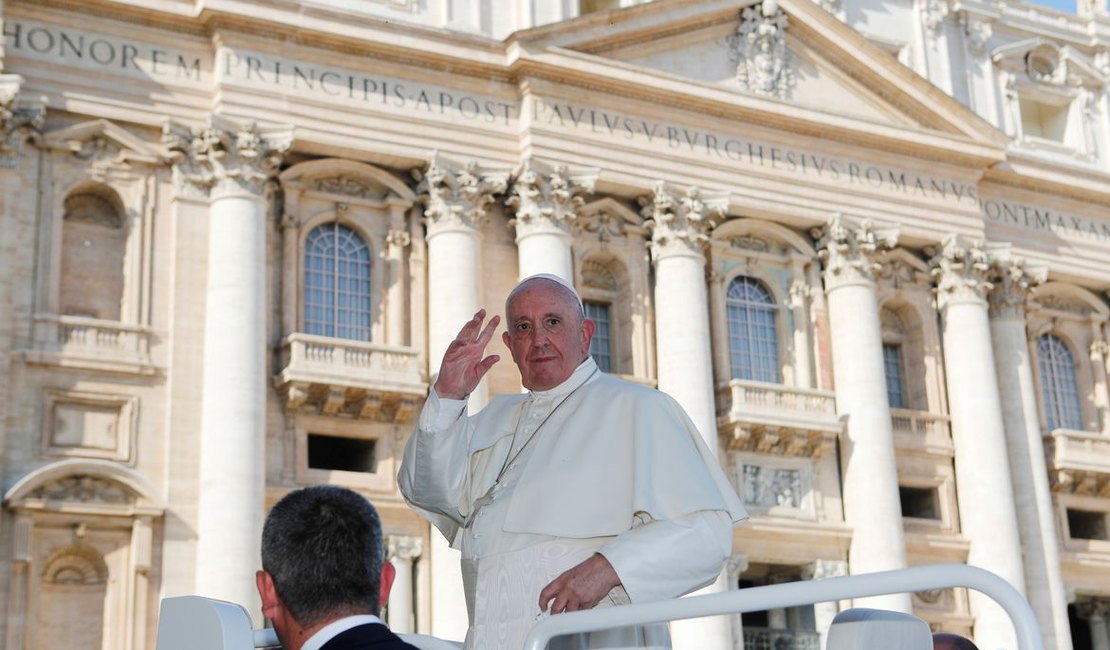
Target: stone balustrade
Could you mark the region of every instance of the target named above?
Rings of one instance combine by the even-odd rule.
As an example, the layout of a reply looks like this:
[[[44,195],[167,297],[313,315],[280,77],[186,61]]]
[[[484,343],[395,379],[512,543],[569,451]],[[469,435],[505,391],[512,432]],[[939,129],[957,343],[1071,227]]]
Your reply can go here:
[[[152,364],[150,354],[152,331],[146,326],[80,316],[49,314],[36,314],[33,318],[33,348],[27,354],[28,362],[110,371],[152,374],[157,370]]]
[[[274,383],[284,397],[287,410],[307,409],[329,415],[345,413],[355,417],[400,422],[407,421],[415,411],[416,403],[427,393],[427,385],[421,377],[417,350],[412,348],[294,333],[283,339],[280,351],[281,370],[274,379]]]
[[[796,456],[817,457],[832,447],[843,426],[836,412],[835,399],[832,392],[745,380],[735,379],[717,389],[717,429],[728,439],[721,442],[731,449]]]
[[[1063,429],[1057,429],[1045,437],[1046,455],[1049,466],[1049,476],[1053,491],[1104,497],[1110,496],[1110,437],[1105,434]]]
[[[949,415],[907,409],[891,408],[892,425],[897,449],[914,450],[951,456],[953,452]]]

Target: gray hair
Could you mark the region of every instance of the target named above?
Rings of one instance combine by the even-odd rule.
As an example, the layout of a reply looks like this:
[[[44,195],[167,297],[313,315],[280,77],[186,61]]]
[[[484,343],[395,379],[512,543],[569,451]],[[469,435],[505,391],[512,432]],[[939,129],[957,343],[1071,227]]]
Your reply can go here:
[[[334,617],[367,612],[376,614],[380,611],[379,590],[384,553],[380,519],[375,509],[365,498],[350,490],[334,486],[321,485],[300,489],[286,495],[270,511],[263,528],[261,553],[263,569],[271,575],[279,597],[294,619],[302,626],[312,626]]]

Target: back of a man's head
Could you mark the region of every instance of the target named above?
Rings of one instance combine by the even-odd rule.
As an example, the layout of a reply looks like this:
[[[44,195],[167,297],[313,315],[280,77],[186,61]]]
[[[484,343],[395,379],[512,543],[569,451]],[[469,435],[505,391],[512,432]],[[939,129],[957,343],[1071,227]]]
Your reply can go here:
[[[377,614],[383,557],[381,525],[377,512],[365,498],[349,490],[333,486],[313,486],[291,492],[274,505],[264,524],[261,553],[263,569],[271,575],[278,595],[293,618],[303,626],[311,626],[332,618],[362,613]]]
[[[934,650],[978,650],[977,646],[970,640],[960,635],[948,633],[935,633],[933,636],[933,646]]]

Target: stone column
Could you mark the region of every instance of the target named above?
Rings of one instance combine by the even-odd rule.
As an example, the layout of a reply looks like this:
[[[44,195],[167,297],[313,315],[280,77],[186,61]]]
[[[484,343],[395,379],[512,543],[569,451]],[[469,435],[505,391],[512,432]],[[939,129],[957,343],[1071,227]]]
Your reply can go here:
[[[970,543],[967,564],[993,571],[1024,594],[1025,588],[1021,547],[999,387],[992,344],[986,295],[993,285],[987,280],[990,268],[989,252],[985,245],[966,242],[955,236],[948,236],[930,262],[937,285],[938,304],[942,317],[942,340],[953,437],[955,472],[961,531]],[[986,650],[1016,647],[1012,626],[1003,610],[991,599],[975,591],[970,591],[971,614],[975,617],[975,643]]]
[[[814,580],[833,577],[848,575],[848,567],[846,562],[841,560],[829,560],[819,559],[803,568],[802,580]],[[820,643],[822,650],[826,646],[829,627],[839,611],[839,605],[838,601],[814,603],[815,626],[820,636]]]
[[[727,578],[727,590],[738,589],[740,576],[749,568],[749,558],[745,553],[733,554],[727,562],[725,568],[725,574]],[[732,646],[733,650],[744,650],[744,641],[742,617],[742,613],[735,613],[729,616],[731,630]]]
[[[994,284],[988,295],[991,337],[1009,459],[1012,476],[1025,478],[1014,482],[1014,500],[1023,551],[1024,574],[1029,600],[1037,616],[1046,648],[1064,650],[1071,648],[1066,596],[1061,572],[1055,520],[1038,412],[1038,404],[1026,330],[1025,305],[1030,288],[1044,281],[1047,272],[1042,268],[1026,268],[1022,260],[1011,255],[1008,248],[992,252],[990,281]]]
[[[1107,615],[1110,610],[1110,602],[1098,599],[1081,602],[1077,608],[1079,618],[1086,620],[1089,626],[1092,650],[1110,650],[1110,629],[1108,629],[1108,619]]]
[[[265,462],[264,458],[267,338],[265,186],[278,170],[282,153],[291,146],[291,132],[265,134],[252,125],[242,126],[212,115],[205,126],[189,129],[167,122],[163,139],[173,158],[175,191],[209,200],[208,248],[200,444],[200,490],[198,498],[196,593],[244,605],[258,624],[261,620],[253,576],[258,566],[258,545],[264,513]]]
[[[555,166],[548,170],[530,159],[525,161],[512,186],[512,194],[506,203],[516,209],[514,224],[517,234],[519,278],[523,278],[538,273],[551,273],[573,283],[575,278],[571,249],[570,226],[577,215],[575,210],[584,203],[583,194],[592,193],[599,172],[595,169],[570,171],[565,165]]]
[[[395,568],[396,575],[388,601],[388,625],[396,633],[416,633],[415,614],[414,562],[423,553],[423,538],[406,536],[388,536],[387,541],[386,557]]]
[[[1095,322],[1092,328],[1092,341],[1088,350],[1094,377],[1094,400],[1098,413],[1097,427],[1099,431],[1105,432],[1110,431],[1110,387],[1108,383],[1107,362],[1110,357],[1110,344],[1103,337],[1103,323]]]
[[[906,555],[890,409],[887,396],[882,351],[881,329],[875,279],[878,270],[877,253],[895,247],[898,230],[891,228],[876,229],[871,222],[852,223],[835,214],[823,229],[814,233],[818,241],[819,255],[825,266],[824,278],[830,333],[837,411],[846,424],[843,440],[843,491],[845,518],[854,531],[848,554],[849,571],[854,575],[906,567]],[[907,593],[855,599],[854,605],[910,612],[913,606]]]
[[[487,218],[486,208],[498,193],[505,192],[508,173],[485,172],[474,162],[463,167],[455,165],[438,156],[433,156],[417,190],[425,204],[428,256],[428,320],[429,374],[432,382],[447,347],[462,326],[481,306],[482,267],[481,258],[481,227]],[[458,551],[451,549],[443,536],[433,530],[430,541],[429,558],[431,581],[431,635],[462,641],[468,627]],[[469,409],[473,412],[484,406],[488,398],[488,390],[484,380],[469,398]],[[490,316],[501,311],[501,305],[489,305]]]
[[[794,386],[805,388],[814,388],[813,376],[812,347],[809,332],[809,321],[808,306],[812,288],[803,281],[804,275],[799,268],[795,274],[795,281],[791,284],[789,292],[789,303],[793,322],[792,333],[794,356]]]
[[[674,397],[694,422],[710,450],[719,454],[716,421],[704,249],[708,232],[716,220],[722,218],[729,202],[726,194],[703,194],[698,188],[690,187],[680,199],[659,181],[651,198],[642,198],[643,214],[652,234],[651,251],[655,272],[655,300],[658,388]],[[676,647],[707,648],[730,648],[731,636],[728,616],[672,622]],[[727,590],[727,576],[723,571],[716,583],[697,593],[704,593]]]

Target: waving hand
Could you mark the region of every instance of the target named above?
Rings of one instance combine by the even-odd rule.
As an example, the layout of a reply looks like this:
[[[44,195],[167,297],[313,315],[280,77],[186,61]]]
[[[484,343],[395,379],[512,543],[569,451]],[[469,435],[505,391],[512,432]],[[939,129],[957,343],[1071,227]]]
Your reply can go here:
[[[437,395],[449,399],[465,399],[475,388],[489,369],[500,359],[499,355],[482,356],[501,319],[495,315],[483,329],[482,324],[486,315],[485,309],[481,309],[463,326],[458,335],[449,345],[442,361],[438,377],[434,387]]]

